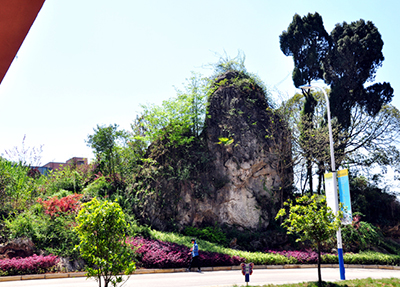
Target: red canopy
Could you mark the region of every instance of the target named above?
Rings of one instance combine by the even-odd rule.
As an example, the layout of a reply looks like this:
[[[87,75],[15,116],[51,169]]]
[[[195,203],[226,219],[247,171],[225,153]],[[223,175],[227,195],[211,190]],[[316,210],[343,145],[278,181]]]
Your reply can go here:
[[[0,0],[0,83],[1,83],[8,69],[17,53],[42,6],[45,0]]]

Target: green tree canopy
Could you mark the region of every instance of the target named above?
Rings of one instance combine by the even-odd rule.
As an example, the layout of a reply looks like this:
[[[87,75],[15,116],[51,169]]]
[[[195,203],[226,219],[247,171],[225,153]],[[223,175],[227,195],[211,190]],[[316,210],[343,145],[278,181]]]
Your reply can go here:
[[[318,254],[318,278],[321,283],[321,244],[326,241],[335,236],[335,232],[339,229],[341,222],[340,223],[341,212],[336,216],[327,205],[325,196],[312,195],[311,197],[305,196],[297,198],[294,202],[290,200],[283,204],[288,207],[288,215],[283,221],[282,226],[287,227],[287,234],[294,234],[299,236],[298,241],[304,241],[308,240],[316,247]],[[286,216],[286,209],[282,207],[277,214],[276,219]]]
[[[124,144],[128,134],[124,131],[118,129],[118,124],[113,125],[105,126],[101,126],[97,125],[93,135],[89,135],[87,141],[87,145],[92,148],[97,159],[97,162],[100,166],[100,170],[106,175],[115,175],[118,166],[121,160],[119,153],[119,147]]]
[[[88,277],[94,277],[99,283],[99,287],[102,287],[101,278],[103,278],[104,286],[107,287],[110,282],[115,286],[119,283],[123,282],[122,271],[126,275],[135,270],[135,264],[132,250],[126,242],[126,232],[128,225],[125,220],[125,216],[120,206],[116,202],[100,201],[95,198],[83,205],[76,219],[78,224],[75,229],[79,237],[80,242],[76,247],[79,251],[82,257],[88,264],[86,268]]]
[[[192,73],[192,76],[188,79],[184,91],[177,90],[177,96],[167,100],[163,101],[161,106],[153,104],[142,105],[143,110],[140,116],[132,126],[134,133],[134,139],[143,141],[148,145],[157,140],[166,140],[172,145],[177,146],[189,143],[199,136],[203,128],[205,115],[206,88],[208,81],[199,74]]]
[[[383,41],[377,27],[370,21],[366,22],[362,19],[357,22],[337,24],[331,33],[332,45],[324,63],[324,78],[326,83],[331,86],[332,91],[330,96],[332,116],[338,118],[338,121],[342,128],[347,129],[350,125],[350,118],[351,110],[356,104],[363,108],[372,116],[376,115],[380,110],[383,105],[388,103],[392,100],[393,94],[393,90],[389,83],[376,83],[366,87],[366,83],[374,81],[377,69],[381,66],[384,59],[382,51],[383,45]]]
[[[322,64],[329,50],[330,44],[330,38],[323,25],[322,17],[318,13],[312,14],[310,13],[306,16],[302,17],[297,14],[294,15],[293,20],[289,25],[288,29],[280,34],[280,47],[283,53],[287,56],[293,56],[294,68],[292,76],[294,84],[297,87],[306,84],[310,84],[312,80],[321,79],[323,76]]]

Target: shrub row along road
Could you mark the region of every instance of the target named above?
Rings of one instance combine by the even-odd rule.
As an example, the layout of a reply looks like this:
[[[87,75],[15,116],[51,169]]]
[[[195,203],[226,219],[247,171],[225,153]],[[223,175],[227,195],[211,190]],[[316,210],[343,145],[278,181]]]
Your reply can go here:
[[[212,272],[169,273],[133,275],[124,286],[129,287],[139,286],[144,287],[175,287],[179,286],[186,287],[232,286],[236,284],[240,286],[245,285],[244,277],[240,271],[216,271]],[[305,268],[303,269],[256,269],[250,279],[250,285],[277,284],[317,281],[317,268]],[[98,286],[98,283],[91,279],[86,280],[84,276],[83,278],[50,279],[40,280],[29,280],[6,282],[0,282],[1,287],[37,286],[44,287],[65,287],[69,286],[80,287],[93,287]],[[400,278],[400,270],[370,269],[364,269],[346,268],[346,279],[361,279],[370,277],[374,279],[381,278]],[[322,268],[322,279],[325,281],[338,281],[340,277],[338,268]]]

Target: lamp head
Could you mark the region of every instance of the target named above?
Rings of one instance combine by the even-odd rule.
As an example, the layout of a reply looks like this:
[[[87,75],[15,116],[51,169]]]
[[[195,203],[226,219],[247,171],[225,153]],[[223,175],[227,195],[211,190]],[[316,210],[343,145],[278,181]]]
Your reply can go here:
[[[309,85],[303,85],[299,87],[300,89],[305,90],[309,90],[313,88],[313,86]]]

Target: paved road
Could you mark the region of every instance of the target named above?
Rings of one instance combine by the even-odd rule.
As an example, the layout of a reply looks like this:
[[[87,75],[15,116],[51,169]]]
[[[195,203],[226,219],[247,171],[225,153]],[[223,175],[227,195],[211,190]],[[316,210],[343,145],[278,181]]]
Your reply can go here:
[[[137,275],[133,275],[124,286],[129,287],[139,286],[144,287],[175,287],[179,286],[188,287],[223,287],[232,286],[236,284],[239,286],[245,286],[244,277],[241,273],[241,271],[219,271],[196,273],[198,272],[182,273],[147,274]],[[312,281],[317,281],[317,268],[304,268],[302,269],[256,269],[250,279],[250,285],[279,284]],[[6,282],[0,282],[0,287],[40,286],[41,287],[65,287],[69,286],[78,287],[97,287],[98,283],[90,279],[86,280],[83,276],[83,278],[50,279],[40,280],[29,280]],[[346,268],[346,279],[377,278],[389,278],[393,277],[400,278],[400,270],[366,269],[360,269]],[[325,281],[338,281],[340,277],[338,268],[322,268],[322,279]]]

